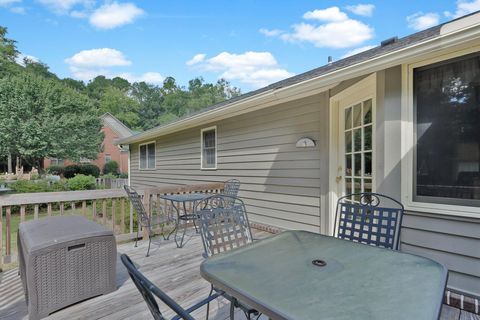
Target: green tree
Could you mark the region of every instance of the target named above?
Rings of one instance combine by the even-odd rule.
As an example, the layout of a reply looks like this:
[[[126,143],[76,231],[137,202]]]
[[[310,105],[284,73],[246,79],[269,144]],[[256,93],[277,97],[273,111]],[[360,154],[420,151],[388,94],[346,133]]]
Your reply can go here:
[[[12,39],[7,38],[8,29],[5,27],[0,26],[0,63],[2,63],[6,61],[9,62],[15,62],[16,57],[18,56],[19,52],[16,47],[16,41]]]
[[[46,79],[37,75],[23,73],[0,78],[0,135],[2,139],[0,146],[0,154],[5,155],[10,154],[17,155],[35,165],[45,157],[67,158],[77,160],[81,157],[90,158],[95,158],[104,135],[100,132],[102,124],[98,113],[89,98],[53,79]]]
[[[151,128],[159,125],[161,120],[162,115],[165,114],[166,111],[163,105],[164,96],[162,90],[157,86],[145,83],[146,82],[140,82],[136,83],[133,83],[130,89],[130,96],[138,102],[139,106],[138,114],[140,121],[139,125],[143,129]]]
[[[138,102],[130,97],[124,92],[114,87],[110,87],[106,89],[99,102],[99,109],[101,113],[109,112],[116,117],[127,126],[131,128],[140,128],[140,120],[138,112],[140,106]]]

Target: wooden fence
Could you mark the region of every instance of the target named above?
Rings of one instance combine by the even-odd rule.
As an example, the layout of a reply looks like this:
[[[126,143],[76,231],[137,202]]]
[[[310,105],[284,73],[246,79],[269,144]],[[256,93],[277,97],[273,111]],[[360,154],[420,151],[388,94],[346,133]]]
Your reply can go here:
[[[104,187],[106,189],[122,189],[124,185],[128,185],[128,179],[118,178],[114,179],[108,178],[102,178],[98,177],[100,178],[96,178],[96,185]]]
[[[123,189],[107,189],[100,190],[33,193],[13,194],[0,196],[0,265],[16,261],[16,237],[19,222],[50,216],[72,214],[82,215],[113,230],[118,242],[133,239],[136,234],[136,216],[130,203]],[[170,204],[160,199],[160,195],[173,194],[179,194],[203,192],[210,192],[215,193],[223,191],[223,183],[151,188],[137,191],[143,196],[144,204],[148,214],[152,215],[163,210],[173,211]],[[153,203],[158,207],[154,208]]]

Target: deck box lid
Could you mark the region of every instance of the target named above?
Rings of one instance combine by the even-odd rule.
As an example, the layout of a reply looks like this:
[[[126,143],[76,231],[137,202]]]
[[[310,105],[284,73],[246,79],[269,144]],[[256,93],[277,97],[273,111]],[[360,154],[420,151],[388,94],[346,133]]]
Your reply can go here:
[[[54,245],[80,239],[84,239],[92,237],[105,236],[114,236],[112,231],[97,223],[80,216],[73,215],[71,216],[62,216],[42,218],[37,220],[22,222],[19,227],[19,234],[22,240],[23,248],[26,252],[30,252],[48,247]]]

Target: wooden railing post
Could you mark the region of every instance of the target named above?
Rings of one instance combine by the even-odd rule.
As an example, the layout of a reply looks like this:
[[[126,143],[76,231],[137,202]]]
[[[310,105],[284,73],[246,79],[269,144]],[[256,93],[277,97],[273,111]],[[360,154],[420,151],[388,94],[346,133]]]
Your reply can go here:
[[[105,199],[103,200],[102,201],[102,217],[103,225],[106,226],[107,212],[107,200]]]
[[[111,220],[112,222],[112,228],[114,235],[115,233],[115,229],[116,223],[115,216],[116,204],[116,200],[114,197],[112,200],[111,210],[112,214]]]
[[[7,206],[6,211],[6,254],[8,257],[11,253],[11,210],[11,206]]]
[[[26,207],[25,205],[21,205],[20,210],[20,221],[23,222],[25,221],[25,217]]]
[[[148,217],[151,217],[151,210],[150,199],[151,195],[149,191],[147,190],[145,190],[144,195],[142,201]],[[145,228],[143,231],[143,239],[147,239],[148,235],[148,232]]]
[[[39,218],[39,206],[37,203],[34,207],[34,218],[35,220]]]
[[[120,233],[123,234],[125,230],[125,198],[121,198],[120,201],[120,206],[121,222]]]
[[[0,271],[2,271],[3,265],[3,251],[4,253],[3,246],[3,208],[0,204]]]
[[[129,202],[129,220],[130,218],[129,223],[129,233],[132,234],[133,234],[133,219],[134,221],[133,212],[133,206],[131,202]]]

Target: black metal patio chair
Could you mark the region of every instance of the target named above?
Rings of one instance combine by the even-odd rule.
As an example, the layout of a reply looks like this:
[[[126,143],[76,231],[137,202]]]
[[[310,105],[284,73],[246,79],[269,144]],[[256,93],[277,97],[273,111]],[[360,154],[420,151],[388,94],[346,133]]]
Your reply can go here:
[[[337,202],[334,235],[339,238],[390,249],[398,250],[400,238],[400,232],[404,210],[404,206],[396,200],[388,196],[375,193],[356,193],[340,197]]]
[[[238,197],[238,195],[240,188],[241,182],[237,179],[231,179],[224,182],[224,188],[221,194],[230,197]],[[226,204],[232,205],[232,203],[227,203],[232,200],[230,199],[232,198],[225,198]]]
[[[133,207],[137,214],[137,218],[138,223],[137,230],[137,234],[135,240],[135,247],[137,247],[137,243],[140,229],[143,228],[146,230],[149,242],[146,256],[148,257],[150,249],[152,235],[153,237],[152,227],[159,226],[161,227],[162,233],[164,239],[169,239],[170,234],[166,237],[164,236],[163,231],[163,227],[167,224],[173,221],[171,217],[165,212],[160,212],[158,209],[155,213],[157,214],[149,216],[146,211],[141,198],[138,194],[135,189],[129,186],[125,185],[124,188],[131,203],[132,203]],[[155,210],[159,208],[155,203],[151,203],[151,207]]]
[[[252,234],[245,206],[242,200],[236,197],[224,195],[214,195],[204,200],[202,207],[195,211],[198,216],[199,226],[205,253],[202,255],[207,258],[217,254],[245,246],[253,242]],[[259,317],[260,313],[256,310],[240,302],[236,299],[226,294],[222,295],[231,302],[230,316],[232,320],[234,316],[234,308],[241,308],[249,320],[253,316]],[[210,294],[220,291],[212,286]],[[207,304],[207,319],[209,307]]]
[[[121,260],[128,272],[130,277],[141,294],[147,305],[155,320],[164,320],[166,319],[161,312],[158,304],[155,298],[156,297],[162,301],[166,305],[177,314],[177,315],[170,319],[174,320],[182,319],[189,320],[195,320],[191,315],[192,312],[207,304],[220,296],[222,292],[217,292],[198,302],[194,305],[186,309],[182,308],[179,304],[145,277],[137,268],[126,253],[121,255]]]

